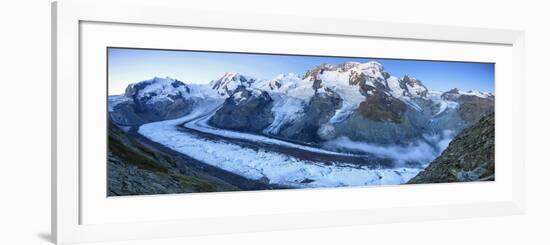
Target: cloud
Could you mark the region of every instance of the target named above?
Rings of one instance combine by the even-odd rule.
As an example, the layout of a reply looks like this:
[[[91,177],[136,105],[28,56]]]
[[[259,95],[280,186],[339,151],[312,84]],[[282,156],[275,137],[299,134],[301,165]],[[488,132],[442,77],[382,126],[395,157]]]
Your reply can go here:
[[[424,164],[428,164],[444,151],[454,136],[453,132],[449,130],[446,130],[439,134],[435,134],[423,135],[423,138],[411,143],[404,145],[384,145],[353,141],[346,137],[341,137],[337,139],[329,141],[324,144],[325,148],[333,150],[352,152],[369,153],[373,154],[379,157],[394,159],[396,164],[401,164],[413,162]]]

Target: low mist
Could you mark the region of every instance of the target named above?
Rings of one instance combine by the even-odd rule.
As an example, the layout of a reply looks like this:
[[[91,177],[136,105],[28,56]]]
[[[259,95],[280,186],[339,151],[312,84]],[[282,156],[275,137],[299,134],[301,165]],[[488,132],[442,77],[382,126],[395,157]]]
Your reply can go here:
[[[392,144],[394,145],[387,145],[375,144],[363,142],[353,141],[346,137],[341,137],[334,140],[328,141],[324,144],[324,148],[345,152],[356,153],[370,153],[382,158],[389,158],[394,160],[396,164],[403,164],[412,162],[427,165],[442,153],[446,148],[455,135],[453,131],[449,130],[446,130],[438,134],[426,134],[415,142],[404,145]]]

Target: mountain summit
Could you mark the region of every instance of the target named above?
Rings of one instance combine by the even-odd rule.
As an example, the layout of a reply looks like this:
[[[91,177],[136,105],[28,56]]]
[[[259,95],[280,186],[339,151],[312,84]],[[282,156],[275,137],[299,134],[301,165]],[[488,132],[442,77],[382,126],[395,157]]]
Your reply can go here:
[[[227,72],[218,79],[211,82],[211,88],[221,95],[226,96],[230,96],[237,88],[241,86],[245,87],[249,87],[257,80],[250,77],[242,75],[238,73],[234,72]]]
[[[169,77],[163,78],[155,77],[155,78],[131,84],[127,86],[124,95],[118,96],[109,96],[110,116],[115,123],[122,125],[131,125],[142,124],[148,122],[176,118],[184,115],[190,111],[191,107],[190,99],[192,92],[189,86],[178,80]]]

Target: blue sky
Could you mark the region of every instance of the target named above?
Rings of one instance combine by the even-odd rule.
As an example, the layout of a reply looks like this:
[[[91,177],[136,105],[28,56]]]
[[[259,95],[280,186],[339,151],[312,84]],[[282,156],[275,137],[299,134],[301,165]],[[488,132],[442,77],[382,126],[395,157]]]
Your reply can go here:
[[[303,74],[308,70],[322,63],[337,64],[350,61],[362,62],[377,61],[383,65],[386,71],[395,76],[400,77],[407,75],[414,77],[422,81],[429,89],[444,91],[457,87],[462,90],[477,90],[485,92],[494,92],[494,64],[484,63],[451,62],[389,59],[354,58],[310,56],[276,55],[236,53],[198,52],[188,51],[154,50],[140,49],[108,48],[109,82],[109,94],[122,94],[127,84],[158,77],[171,77],[187,83],[207,83],[230,71],[238,72],[242,74],[262,79],[271,79],[280,74],[292,73]]]

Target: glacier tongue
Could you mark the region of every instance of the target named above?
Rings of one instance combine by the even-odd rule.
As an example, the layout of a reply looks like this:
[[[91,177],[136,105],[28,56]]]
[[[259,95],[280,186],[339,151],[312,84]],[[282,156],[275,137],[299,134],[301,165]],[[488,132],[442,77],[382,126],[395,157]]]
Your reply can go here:
[[[422,169],[412,168],[375,169],[343,163],[336,163],[332,165],[326,165],[322,163],[302,160],[278,153],[260,149],[256,150],[229,143],[207,140],[178,130],[178,125],[201,117],[210,113],[219,106],[219,101],[210,101],[194,108],[196,109],[188,115],[177,119],[144,124],[139,128],[138,132],[149,139],[208,164],[248,178],[258,180],[267,178],[269,183],[295,187],[324,187],[347,186],[380,185],[401,184],[406,182],[417,174]]]

